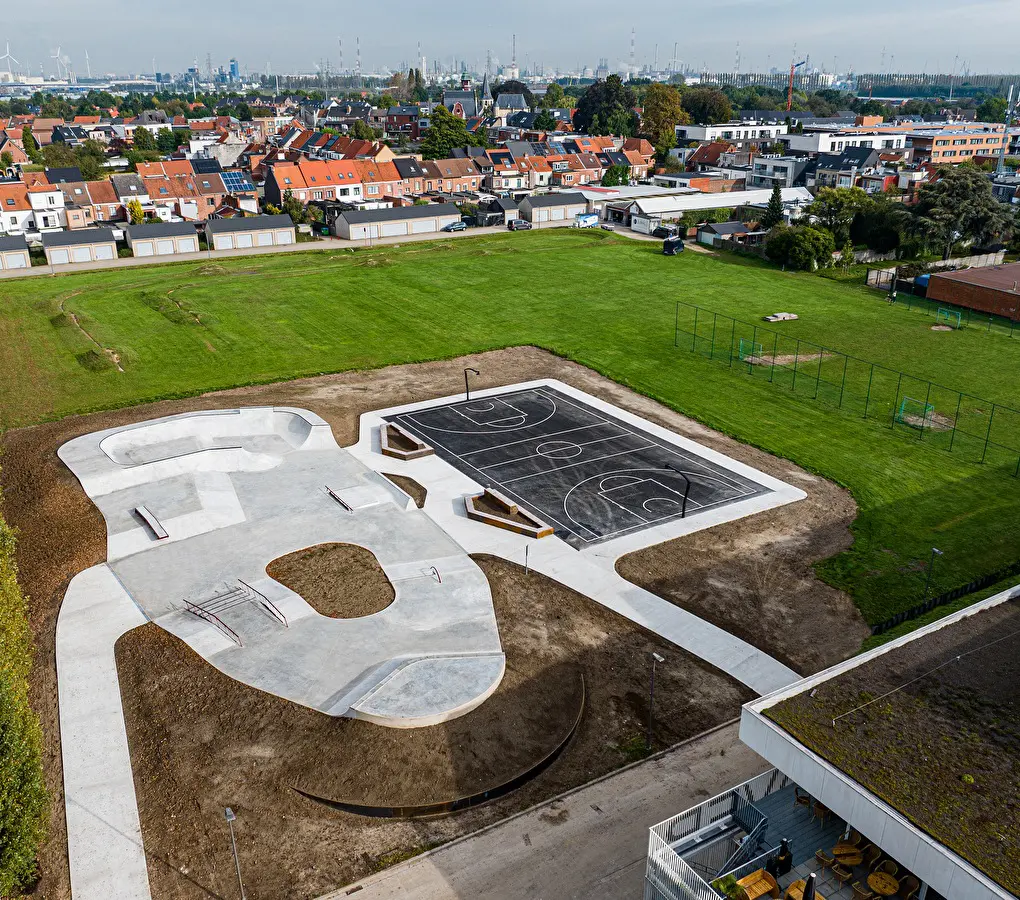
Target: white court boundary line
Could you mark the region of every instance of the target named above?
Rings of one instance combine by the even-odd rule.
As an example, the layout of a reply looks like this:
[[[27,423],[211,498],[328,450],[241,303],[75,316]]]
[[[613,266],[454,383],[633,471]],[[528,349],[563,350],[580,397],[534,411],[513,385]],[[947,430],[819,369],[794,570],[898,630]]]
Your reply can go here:
[[[525,427],[533,427],[549,420],[556,413],[557,409],[555,401],[536,389],[523,390],[525,391],[508,392],[506,396],[532,394],[550,403],[552,408],[546,418],[530,424],[526,420],[522,425],[504,429],[507,433]],[[433,432],[475,435],[489,433],[484,431],[474,430],[464,431],[427,425],[421,422],[413,415],[410,413],[400,416],[414,423],[416,427]],[[480,424],[461,413],[457,407],[474,401],[466,401],[441,403],[436,405],[456,412],[476,425]],[[486,396],[498,399],[499,394],[484,394],[478,393],[477,397]],[[421,410],[422,412],[435,411],[438,407],[431,407]],[[444,448],[449,452],[453,452],[448,448]]]

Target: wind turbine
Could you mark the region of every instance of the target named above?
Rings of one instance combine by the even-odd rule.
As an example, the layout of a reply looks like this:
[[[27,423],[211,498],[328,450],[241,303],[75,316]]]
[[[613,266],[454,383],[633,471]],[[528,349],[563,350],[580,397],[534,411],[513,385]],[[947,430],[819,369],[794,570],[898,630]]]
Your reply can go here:
[[[90,80],[92,77],[90,63],[89,54],[86,48],[85,53],[87,72],[87,76]]]
[[[11,67],[11,63],[20,64],[10,53],[9,40],[6,45],[6,54],[2,57],[0,59],[7,61],[7,67],[8,81],[13,83],[14,79],[13,73]]]
[[[59,80],[63,75],[61,65],[61,49],[58,45],[56,52],[52,54],[50,58],[56,61],[58,70],[57,77]]]

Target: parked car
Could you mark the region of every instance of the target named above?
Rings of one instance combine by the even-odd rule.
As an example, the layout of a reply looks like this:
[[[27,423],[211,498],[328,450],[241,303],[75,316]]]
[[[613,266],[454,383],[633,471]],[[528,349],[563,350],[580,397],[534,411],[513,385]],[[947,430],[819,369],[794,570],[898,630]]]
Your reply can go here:
[[[685,250],[684,243],[682,238],[678,236],[673,236],[663,240],[663,255],[677,255]]]
[[[467,225],[462,221],[450,223],[442,227],[442,232],[459,232],[467,229]]]
[[[615,230],[614,224],[610,223],[604,223],[600,225],[600,229],[607,231],[611,231],[610,232]]]
[[[515,219],[508,221],[507,226],[508,230],[514,231],[521,230],[531,230],[533,226],[531,222],[521,219]]]
[[[658,226],[651,232],[651,236],[658,238],[670,238],[677,235],[677,229],[669,226]]]

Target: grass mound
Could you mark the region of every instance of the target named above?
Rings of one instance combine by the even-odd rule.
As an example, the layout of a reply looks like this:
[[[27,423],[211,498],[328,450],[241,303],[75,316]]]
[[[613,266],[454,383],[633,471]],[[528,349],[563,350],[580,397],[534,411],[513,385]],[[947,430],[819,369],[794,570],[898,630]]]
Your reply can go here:
[[[96,349],[91,349],[77,354],[76,359],[80,366],[90,372],[100,372],[108,370],[114,367],[114,363],[108,355]]]

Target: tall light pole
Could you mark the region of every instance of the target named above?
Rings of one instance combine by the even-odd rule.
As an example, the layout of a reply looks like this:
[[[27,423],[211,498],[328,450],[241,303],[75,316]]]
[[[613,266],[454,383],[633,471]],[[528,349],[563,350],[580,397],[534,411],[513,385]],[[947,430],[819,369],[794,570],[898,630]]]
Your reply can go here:
[[[464,376],[466,399],[468,402],[470,399],[469,372],[477,376],[481,374],[477,369],[470,367],[466,367],[464,370]]]
[[[238,880],[241,900],[246,900],[237,850],[233,827],[233,823],[236,819],[236,815],[231,808],[227,807],[225,810],[225,818],[229,826],[232,849]]]
[[[933,547],[932,550],[926,580],[924,594],[924,599],[927,600],[935,562],[937,556],[943,556],[943,551]]]
[[[656,664],[664,662],[665,658],[656,652],[651,653],[652,661],[650,682],[650,693],[649,714],[646,743],[646,749],[650,751],[652,747],[654,712],[654,698],[655,674]]]

